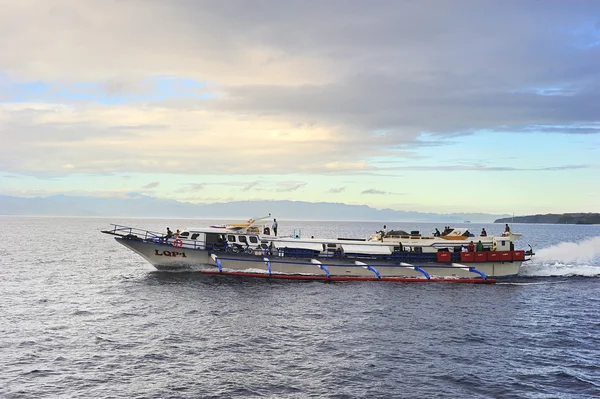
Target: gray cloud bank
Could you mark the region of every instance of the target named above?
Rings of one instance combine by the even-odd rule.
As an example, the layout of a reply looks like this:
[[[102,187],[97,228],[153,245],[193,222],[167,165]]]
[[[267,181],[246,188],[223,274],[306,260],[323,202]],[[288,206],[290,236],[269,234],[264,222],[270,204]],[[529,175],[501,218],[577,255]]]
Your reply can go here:
[[[206,83],[214,96],[211,100],[163,100],[142,105],[141,110],[200,110],[215,118],[267,120],[299,125],[308,131],[321,128],[332,133],[335,142],[309,146],[295,141],[294,151],[268,155],[273,164],[265,163],[265,154],[243,156],[246,163],[261,165],[254,169],[266,173],[275,170],[271,165],[294,165],[284,172],[320,172],[326,169],[317,161],[348,163],[418,145],[420,133],[448,136],[486,131],[539,132],[573,134],[598,134],[600,109],[600,2],[588,1],[245,1],[146,1],[108,2],[59,0],[51,2],[40,1],[4,2],[0,23],[0,70],[23,82],[40,80],[65,83],[98,82],[108,93],[135,94],[148,76],[175,75]],[[67,169],[54,173],[67,173],[71,163],[85,173],[103,171],[140,171],[154,166],[139,161],[139,148],[118,145],[125,140],[133,141],[174,128],[166,118],[150,121],[115,119],[112,124],[98,125],[92,112],[70,121],[61,110],[61,120],[52,120],[57,109],[0,109],[4,129],[0,133],[3,144],[1,169],[34,172],[55,164]],[[183,173],[202,170],[194,156],[168,150],[162,153],[143,148],[144,156],[157,159],[157,169]],[[212,127],[191,120],[188,134],[203,138]],[[92,138],[112,139],[110,147],[91,142],[85,152],[75,143]],[[190,162],[167,169],[166,161],[177,156]],[[232,166],[212,173],[243,173],[248,169]],[[189,146],[197,153],[207,148]],[[14,98],[3,94],[3,102]]]

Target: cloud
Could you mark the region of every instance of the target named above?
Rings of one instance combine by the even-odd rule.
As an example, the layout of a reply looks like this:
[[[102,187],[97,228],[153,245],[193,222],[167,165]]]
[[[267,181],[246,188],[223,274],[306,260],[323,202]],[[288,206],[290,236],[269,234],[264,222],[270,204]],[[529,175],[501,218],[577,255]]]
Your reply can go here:
[[[382,157],[410,158],[416,148],[452,144],[444,139],[487,131],[543,132],[581,135],[599,134],[600,86],[598,55],[600,2],[438,1],[309,2],[298,0],[172,2],[135,0],[101,3],[93,0],[5,1],[0,16],[0,142],[0,170],[37,176],[97,173],[259,174],[362,174],[386,171],[374,161]],[[516,168],[476,168],[483,171],[527,170]],[[440,138],[436,143],[420,140],[426,134]],[[406,170],[444,170],[425,166]]]
[[[532,170],[545,171],[555,171],[570,170],[574,170],[591,168],[593,166],[589,165],[562,165],[560,166],[546,167],[534,169]]]
[[[243,192],[246,192],[252,190],[256,190],[257,186],[259,186],[259,182],[253,182],[246,184],[242,189]]]
[[[388,192],[375,189],[369,189],[361,192],[361,194],[376,195],[387,195],[392,194]]]
[[[298,182],[291,181],[287,182],[283,182],[279,183],[279,187],[275,190],[278,192],[293,192],[298,190],[303,187],[308,183],[304,182]]]
[[[259,26],[252,24],[267,22],[270,11],[285,12],[287,7],[277,10],[277,3],[258,5],[243,1],[224,5],[217,1],[209,1],[201,3],[185,2],[140,1],[112,2],[100,6],[92,0],[58,0],[52,4],[39,0],[26,0],[18,4],[4,3],[0,23],[2,30],[4,54],[0,54],[0,70],[16,72],[18,76],[46,81],[78,82],[89,81],[102,82],[107,92],[118,95],[144,91],[144,86],[139,82],[153,75],[188,76],[200,76],[210,81],[247,82],[300,82],[308,80],[301,78],[310,70],[315,77],[320,59],[314,57],[294,56],[265,41]],[[31,29],[23,31],[22,24],[27,22]],[[27,62],[36,53],[36,63]],[[264,25],[268,31],[273,27],[272,23]],[[108,20],[112,29],[106,29]]]
[[[332,188],[329,191],[328,189],[328,193],[341,193],[345,191],[346,189],[345,185],[344,187]]]
[[[548,133],[571,134],[577,135],[600,134],[600,124],[595,124],[582,126],[574,124],[570,126],[545,126],[539,125],[525,126],[520,129],[523,131],[541,132]]]
[[[450,172],[466,171],[479,172],[509,172],[532,171],[547,171],[568,170],[585,169],[592,168],[592,165],[583,164],[575,165],[561,165],[544,167],[530,168],[506,166],[488,166],[479,164],[471,165],[449,164],[447,165],[430,165],[408,166],[392,166],[379,168],[380,171],[390,171],[394,170],[399,171],[415,171]]]
[[[368,168],[368,164],[364,161],[354,162],[343,162],[335,161],[333,162],[329,162],[324,165],[326,169],[330,170],[341,171],[352,171],[363,170]]]
[[[241,174],[311,172],[322,170],[337,172],[326,166],[326,159],[351,160],[356,146],[362,146],[364,155],[374,156],[381,152],[376,146],[366,147],[363,140],[356,142],[347,139],[337,128],[328,126],[313,128],[298,127],[284,118],[268,118],[257,116],[231,119],[228,115],[205,110],[147,108],[119,105],[93,105],[77,108],[23,103],[19,104],[0,104],[0,120],[5,128],[0,133],[3,145],[0,149],[0,169],[25,174],[49,174],[133,172],[146,173],[164,172],[194,174],[199,172],[215,174]],[[249,140],[248,137],[261,137],[261,140]],[[154,129],[156,125],[165,126],[165,129]]]
[[[201,191],[205,189],[206,185],[205,183],[188,183],[178,190],[178,192],[183,193]]]
[[[56,195],[63,195],[78,196],[96,198],[120,198],[127,199],[143,197],[144,195],[136,192],[132,192],[130,188],[112,188],[108,189],[104,188],[100,189],[95,188],[89,189],[77,188],[73,189],[55,188],[25,188],[23,189],[15,190],[11,195],[26,197],[44,197]]]
[[[157,187],[161,184],[158,182],[154,182],[147,184],[141,187],[143,188],[146,189],[152,189]]]

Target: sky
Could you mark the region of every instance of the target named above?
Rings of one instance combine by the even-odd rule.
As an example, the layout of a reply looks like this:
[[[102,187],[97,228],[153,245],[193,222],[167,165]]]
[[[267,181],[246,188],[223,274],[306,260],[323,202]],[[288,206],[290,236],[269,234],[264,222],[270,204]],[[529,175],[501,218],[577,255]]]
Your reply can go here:
[[[557,212],[600,212],[600,4],[593,0],[490,0],[385,0],[255,0],[251,1],[133,0],[0,0],[0,195],[30,197],[60,194],[102,197],[125,197],[131,193],[195,203],[258,200],[326,201],[411,211],[525,214]]]

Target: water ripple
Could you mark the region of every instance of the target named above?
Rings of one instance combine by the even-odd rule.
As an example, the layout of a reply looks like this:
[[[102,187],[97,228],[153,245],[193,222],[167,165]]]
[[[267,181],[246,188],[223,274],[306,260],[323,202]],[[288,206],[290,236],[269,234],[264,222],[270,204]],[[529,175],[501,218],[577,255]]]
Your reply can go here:
[[[598,281],[595,277],[517,277],[492,286],[298,282],[258,280],[186,273],[155,272],[141,259],[98,232],[109,223],[103,219],[4,218],[4,230],[15,237],[29,236],[46,237],[45,246],[26,248],[0,248],[3,276],[0,282],[3,302],[0,329],[0,398],[230,398],[562,398],[600,398],[600,315]],[[348,229],[348,235],[361,236],[370,224],[338,225],[312,223],[304,226],[315,233]],[[591,226],[570,227],[571,237],[600,236]],[[561,243],[559,226],[535,231],[547,240]],[[162,230],[165,220],[143,220],[136,224]],[[61,234],[67,230],[72,237],[66,244]],[[172,226],[184,221],[169,221]]]

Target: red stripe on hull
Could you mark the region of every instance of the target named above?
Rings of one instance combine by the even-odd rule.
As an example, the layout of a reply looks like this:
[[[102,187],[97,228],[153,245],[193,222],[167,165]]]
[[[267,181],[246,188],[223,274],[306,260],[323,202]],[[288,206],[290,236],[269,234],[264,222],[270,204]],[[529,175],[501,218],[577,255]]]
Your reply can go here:
[[[220,272],[217,270],[202,270],[201,273],[213,275],[226,275],[246,277],[268,278],[275,279],[302,280],[338,281],[375,281],[398,282],[420,282],[424,283],[433,282],[456,283],[485,284],[495,284],[497,280],[488,278],[487,280],[480,278],[433,278],[429,279],[423,278],[399,277],[383,277],[379,278],[375,277],[343,276],[332,276],[328,277],[323,275],[297,275],[275,274],[270,275],[265,273],[237,272]]]

